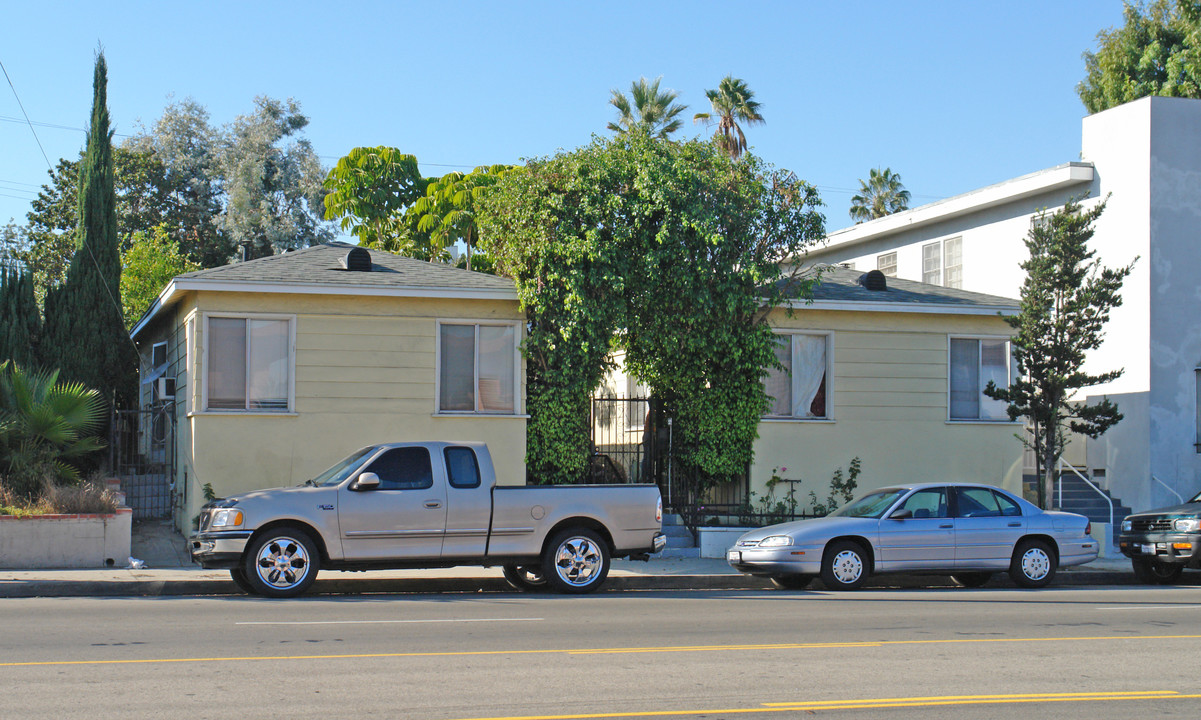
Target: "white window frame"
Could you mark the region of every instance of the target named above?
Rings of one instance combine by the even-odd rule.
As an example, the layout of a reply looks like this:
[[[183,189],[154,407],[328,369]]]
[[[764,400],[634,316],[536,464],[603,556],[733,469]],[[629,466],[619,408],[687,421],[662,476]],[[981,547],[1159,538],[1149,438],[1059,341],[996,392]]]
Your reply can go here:
[[[953,340],[974,340],[978,341],[1001,340],[1006,341],[1007,365],[1009,372],[1009,384],[1011,385],[1017,377],[1016,363],[1013,352],[1013,340],[1011,336],[1001,335],[969,334],[947,335],[946,356],[947,377],[946,382],[946,415],[948,423],[963,424],[1021,424],[1022,420],[1010,421],[1007,415],[1003,418],[959,418],[951,416],[951,393],[952,369],[951,346]],[[977,352],[977,378],[982,377],[982,353]],[[982,385],[979,389],[982,401],[991,399],[983,395]]]
[[[202,316],[203,327],[202,348],[201,352],[202,366],[198,372],[201,384],[201,413],[217,415],[270,415],[275,416],[295,414],[296,352],[296,314],[274,314],[219,312],[204,312]],[[209,408],[208,388],[210,348],[209,344],[211,336],[209,321],[213,318],[222,318],[252,320],[271,320],[286,321],[288,325],[288,367],[287,408],[280,410],[269,410],[258,408],[248,409]],[[248,354],[250,349],[248,342],[247,349]]]
[[[934,285],[942,285],[942,244],[941,240],[921,244],[921,282]],[[927,256],[927,250],[931,248],[935,248],[932,259],[938,261],[938,267],[932,271],[928,271],[926,266]],[[935,277],[932,281],[927,279],[928,273],[933,273]]]
[[[435,383],[434,392],[435,416],[453,416],[508,417],[521,416],[523,412],[522,360],[520,350],[523,322],[515,320],[498,320],[449,318],[436,320],[435,335],[435,358],[434,373]],[[440,408],[441,397],[442,339],[441,330],[443,325],[475,326],[474,379],[474,390],[477,407],[479,402],[479,326],[500,327],[512,327],[514,331],[513,355],[514,359],[514,404],[512,412],[505,412],[444,410]]]
[[[793,336],[800,335],[824,337],[825,343],[825,407],[826,413],[824,417],[812,417],[792,415],[778,415],[766,414],[761,417],[762,422],[795,422],[832,423],[835,419],[833,398],[834,356],[835,332],[828,330],[818,330],[796,329],[774,329],[773,332],[778,336],[787,336],[791,344]],[[789,368],[790,388],[790,398],[794,407],[798,392],[798,385],[799,381],[793,368]]]
[[[961,235],[941,240],[943,251],[942,257],[941,280],[941,284],[945,287],[951,287],[955,289],[962,289],[963,283],[963,239]],[[953,243],[958,243],[959,261],[957,265],[952,266],[949,259],[948,247]],[[948,271],[953,267],[957,268],[959,276],[959,285],[948,285]]]
[[[881,271],[886,277],[897,277],[898,265],[898,254],[895,250],[887,253],[883,253],[877,256],[876,261],[877,269]],[[890,258],[890,263],[885,261]]]

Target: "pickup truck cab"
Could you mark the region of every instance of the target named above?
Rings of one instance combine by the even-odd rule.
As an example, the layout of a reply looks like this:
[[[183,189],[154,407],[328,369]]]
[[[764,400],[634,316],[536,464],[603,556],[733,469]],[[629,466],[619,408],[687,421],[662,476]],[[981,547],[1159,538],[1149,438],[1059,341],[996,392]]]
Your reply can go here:
[[[532,590],[547,586],[560,592],[585,593],[599,589],[607,575],[611,557],[644,559],[663,548],[661,497],[656,485],[498,486],[489,451],[484,443],[416,442],[373,445],[360,449],[302,486],[259,490],[212,501],[201,509],[198,532],[188,539],[192,560],[207,568],[228,568],[235,583],[246,592],[275,597],[292,597],[307,591],[322,568],[342,570],[449,567],[464,565],[501,566],[508,582],[519,589]]]

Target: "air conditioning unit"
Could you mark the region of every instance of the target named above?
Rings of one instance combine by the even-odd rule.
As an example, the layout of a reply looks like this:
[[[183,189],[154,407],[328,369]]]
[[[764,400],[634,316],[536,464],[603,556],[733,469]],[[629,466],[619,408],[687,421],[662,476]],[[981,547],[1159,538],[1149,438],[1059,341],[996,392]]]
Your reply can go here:
[[[175,378],[165,377],[161,377],[157,379],[157,399],[162,400],[174,399],[176,382]]]

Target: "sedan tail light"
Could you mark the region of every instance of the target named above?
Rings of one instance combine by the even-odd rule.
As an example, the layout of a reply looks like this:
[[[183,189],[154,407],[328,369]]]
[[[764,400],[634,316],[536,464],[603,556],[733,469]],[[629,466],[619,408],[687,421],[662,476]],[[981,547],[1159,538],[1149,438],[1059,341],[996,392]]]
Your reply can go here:
[[[1085,533],[1083,533],[1087,536],[1091,536],[1091,521],[1090,521],[1086,523]]]

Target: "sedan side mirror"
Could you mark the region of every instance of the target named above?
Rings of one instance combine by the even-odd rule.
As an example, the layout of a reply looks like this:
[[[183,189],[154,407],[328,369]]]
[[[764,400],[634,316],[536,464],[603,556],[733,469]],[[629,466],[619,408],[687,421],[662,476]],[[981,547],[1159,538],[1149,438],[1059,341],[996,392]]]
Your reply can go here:
[[[377,474],[373,472],[363,472],[352,482],[349,488],[350,490],[359,491],[373,490],[378,488],[380,484],[380,480]]]
[[[890,515],[890,519],[894,519],[899,520],[908,519],[913,517],[912,511],[907,509],[902,509],[897,511]]]

